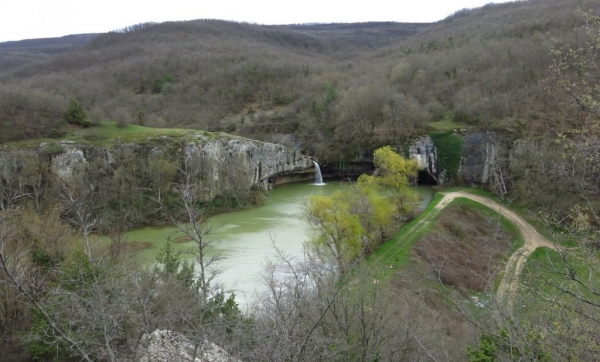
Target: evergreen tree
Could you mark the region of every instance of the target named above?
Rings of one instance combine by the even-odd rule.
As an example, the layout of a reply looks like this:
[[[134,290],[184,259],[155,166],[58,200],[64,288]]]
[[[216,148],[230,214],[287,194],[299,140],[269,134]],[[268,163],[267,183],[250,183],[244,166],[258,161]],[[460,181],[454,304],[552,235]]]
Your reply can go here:
[[[80,125],[84,127],[89,127],[92,123],[88,118],[86,113],[82,106],[74,99],[69,99],[69,107],[65,115],[65,119],[68,123],[72,124],[76,124]]]

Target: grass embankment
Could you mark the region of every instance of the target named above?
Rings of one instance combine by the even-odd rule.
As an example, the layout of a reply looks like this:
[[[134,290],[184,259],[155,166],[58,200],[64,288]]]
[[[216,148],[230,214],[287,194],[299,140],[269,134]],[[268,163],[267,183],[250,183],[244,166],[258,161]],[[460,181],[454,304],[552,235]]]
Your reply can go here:
[[[435,208],[444,195],[437,192],[430,203],[419,216],[408,223],[403,227],[389,240],[383,244],[366,259],[372,264],[383,266],[387,269],[393,270],[399,266],[404,265],[408,259],[411,246],[423,235],[433,227],[431,222],[437,213]]]
[[[162,137],[167,137],[177,140],[182,140],[192,138],[214,139],[224,137],[233,138],[237,137],[221,133],[214,133],[201,130],[188,129],[162,128],[154,128],[135,125],[118,126],[115,122],[103,122],[95,126],[86,128],[76,127],[71,128],[70,132],[63,137],[26,140],[7,143],[1,146],[5,149],[32,148],[38,148],[41,143],[60,145],[60,142],[66,141],[94,145],[109,145],[115,142],[122,143],[142,143],[151,142]]]
[[[443,209],[437,209],[436,207],[440,201],[444,197],[444,193],[437,193],[434,197],[432,201],[423,211],[419,216],[407,224],[400,230],[388,241],[379,248],[367,259],[371,264],[379,266],[385,271],[384,275],[389,276],[393,275],[394,271],[403,266],[409,261],[410,253],[414,244],[435,227],[435,223]],[[524,243],[519,233],[517,227],[505,218],[489,208],[474,201],[463,198],[458,198],[451,202],[448,206],[463,206],[480,213],[489,219],[493,218],[497,218],[498,222],[498,227],[504,232],[518,236],[511,243],[509,251],[511,253],[518,249]],[[445,192],[456,191],[467,191],[477,195],[488,197],[489,193],[481,190],[462,188],[452,188],[443,191]]]
[[[121,127],[114,123],[110,122],[104,122],[94,127],[77,129],[71,133],[68,139],[79,140],[110,140],[120,138],[125,141],[132,142],[141,140],[143,137],[154,136],[163,136],[161,135],[177,137],[202,132],[188,129],[172,129],[154,128],[135,125],[128,125]]]
[[[532,275],[532,271],[536,268],[536,265],[545,264],[554,264],[559,263],[561,258],[559,252],[545,247],[540,247],[535,250],[529,257],[527,262],[523,270],[523,275],[528,276]]]
[[[591,298],[595,298],[592,291],[596,290],[600,290],[600,279],[597,278],[598,271],[593,267],[597,265],[597,259],[594,255],[596,251],[588,250],[589,254],[583,248],[570,248],[559,252],[545,247],[540,247],[533,252],[528,259],[523,269],[522,275],[527,291],[539,294],[559,296],[566,293],[560,291],[556,286],[572,291]]]
[[[547,224],[543,222],[539,215],[532,212],[525,206],[514,204],[509,201],[489,192],[480,189],[464,187],[453,187],[442,190],[445,192],[452,192],[457,191],[466,192],[488,198],[504,206],[519,215],[535,228],[537,232],[544,236],[547,240],[565,247],[573,247],[577,246],[577,243],[563,235],[567,235],[557,228],[553,228]]]
[[[600,290],[600,282],[597,278],[598,271],[597,246],[589,241],[587,246],[581,246],[572,238],[563,237],[559,230],[551,230],[546,224],[534,219],[529,223],[549,240],[535,235],[529,226],[525,226],[524,220],[513,223],[496,212],[497,206],[486,206],[455,194],[452,202],[443,199],[443,194],[436,194],[433,201],[418,218],[408,224],[371,256],[368,260],[385,279],[395,275],[403,279],[416,275],[418,280],[435,280],[458,291],[465,295],[488,290],[489,286],[482,283],[493,279],[505,259],[505,268],[502,282],[516,278],[511,274],[517,274],[522,286],[518,287],[511,281],[512,286],[504,287],[503,294],[512,293],[519,291],[524,302],[518,304],[534,312],[542,302],[532,304],[526,301],[532,293],[542,296],[539,301],[564,299],[565,305],[572,302],[584,304],[597,298],[596,290]],[[453,188],[444,192],[465,191],[494,200],[503,208],[512,209],[512,214],[523,214],[532,215],[522,208],[516,207],[480,190]],[[520,249],[528,245],[530,249],[537,247],[531,255]],[[529,238],[526,244],[519,230],[520,226]],[[557,248],[554,243],[567,248]],[[516,218],[509,213],[507,217]],[[409,260],[411,267],[407,267]]]

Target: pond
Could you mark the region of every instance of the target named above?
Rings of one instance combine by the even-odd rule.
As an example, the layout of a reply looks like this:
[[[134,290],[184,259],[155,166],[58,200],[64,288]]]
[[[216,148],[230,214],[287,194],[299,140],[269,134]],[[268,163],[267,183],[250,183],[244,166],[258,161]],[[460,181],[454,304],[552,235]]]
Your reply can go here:
[[[299,262],[303,259],[303,243],[308,240],[306,224],[302,217],[304,203],[308,196],[315,194],[328,195],[343,186],[341,181],[328,181],[325,185],[317,186],[307,182],[293,183],[276,186],[268,195],[264,204],[246,209],[210,217],[206,220],[212,230],[208,237],[213,243],[214,248],[222,254],[222,259],[218,261],[218,268],[224,270],[216,277],[226,290],[234,290],[238,303],[243,305],[254,299],[256,293],[266,290],[261,279],[267,259],[275,260],[275,246]],[[155,262],[160,249],[167,239],[178,240],[174,227],[147,227],[131,231],[126,234],[128,240],[151,242],[154,247],[139,252],[145,263],[151,264]],[[429,187],[419,186],[415,188],[422,200],[418,207],[423,208],[432,200],[433,190]],[[177,249],[188,250],[195,245],[188,241],[174,244]]]

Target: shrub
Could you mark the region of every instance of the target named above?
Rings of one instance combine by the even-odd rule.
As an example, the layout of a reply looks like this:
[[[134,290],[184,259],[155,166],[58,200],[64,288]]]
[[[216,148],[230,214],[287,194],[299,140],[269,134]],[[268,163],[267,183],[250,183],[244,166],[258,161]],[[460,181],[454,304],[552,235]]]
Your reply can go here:
[[[463,146],[463,139],[451,132],[438,132],[430,134],[430,136],[437,150],[438,157],[437,161],[440,172],[445,172],[451,179],[457,176],[462,158]]]
[[[92,125],[91,121],[89,120],[85,111],[81,105],[74,99],[69,99],[69,107],[64,117],[67,122],[71,124],[75,124],[80,125],[84,127],[88,127]]]
[[[61,154],[65,151],[64,150],[63,146],[59,143],[55,142],[49,142],[44,149],[45,153],[50,156],[54,156],[60,154]]]

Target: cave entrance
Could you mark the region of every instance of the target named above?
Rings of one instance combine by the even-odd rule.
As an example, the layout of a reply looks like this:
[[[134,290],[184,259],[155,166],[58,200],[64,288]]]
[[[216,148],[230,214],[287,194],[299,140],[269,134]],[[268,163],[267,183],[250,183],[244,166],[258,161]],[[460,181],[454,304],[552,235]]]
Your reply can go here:
[[[421,170],[418,174],[417,181],[417,185],[421,185],[434,186],[438,185],[437,181],[429,172],[425,170]]]

